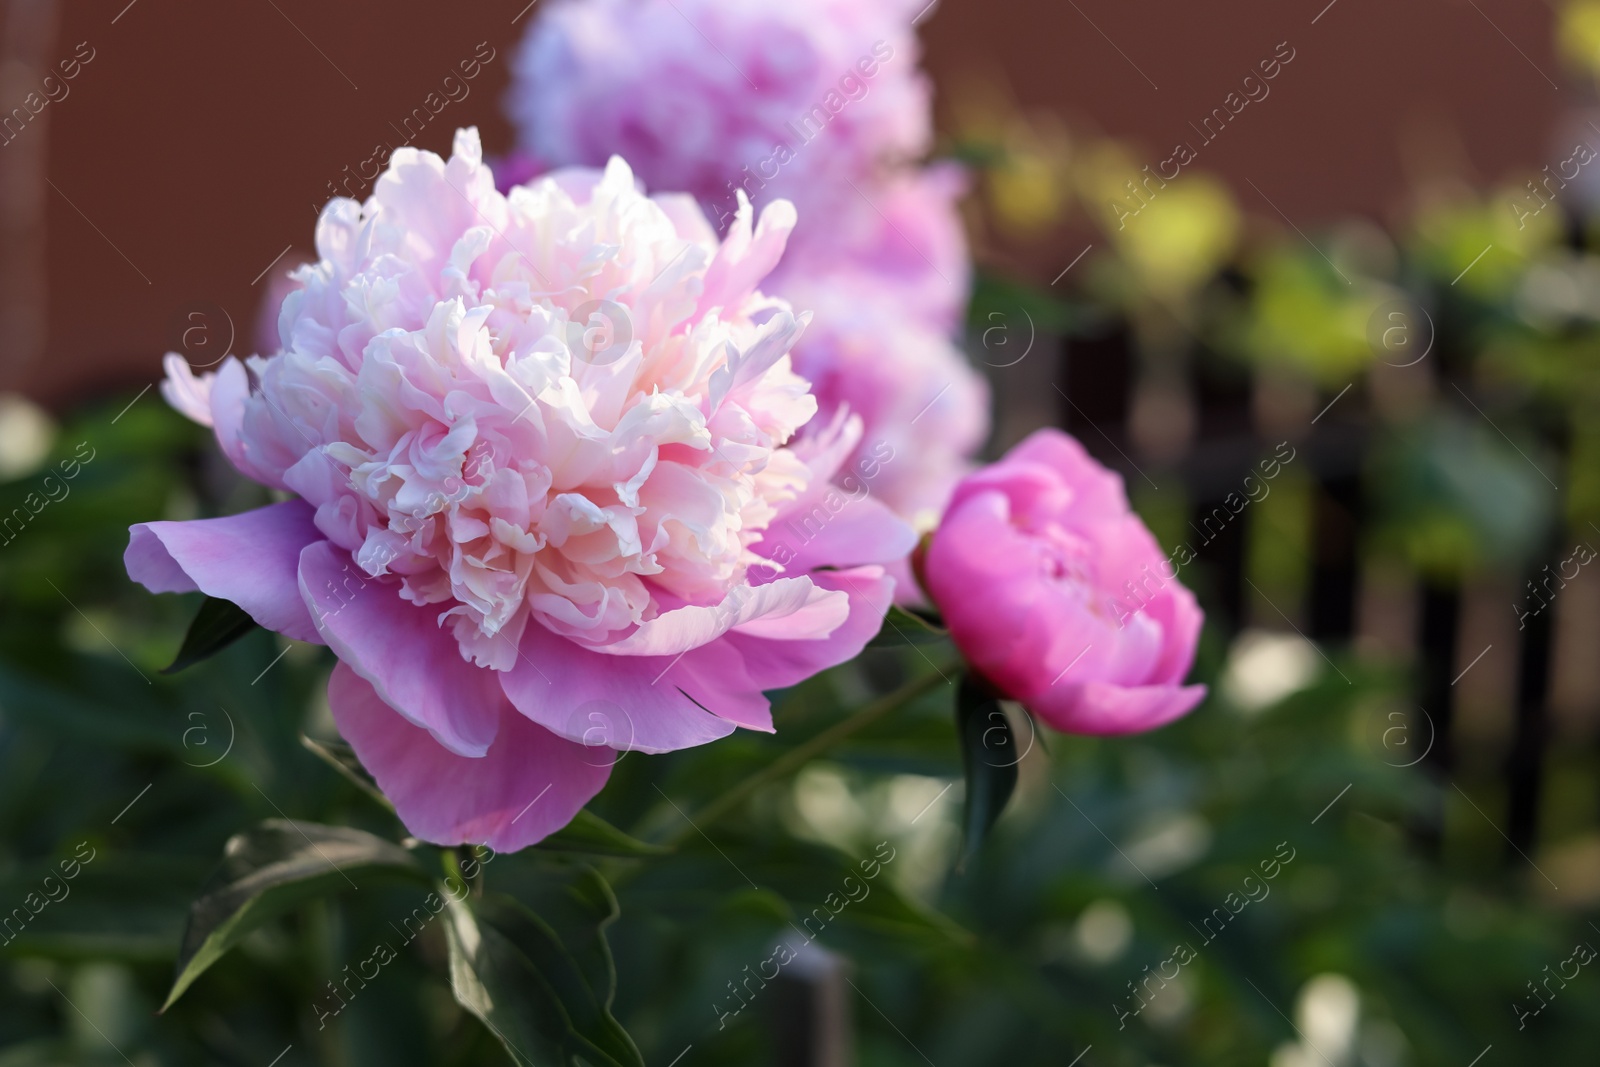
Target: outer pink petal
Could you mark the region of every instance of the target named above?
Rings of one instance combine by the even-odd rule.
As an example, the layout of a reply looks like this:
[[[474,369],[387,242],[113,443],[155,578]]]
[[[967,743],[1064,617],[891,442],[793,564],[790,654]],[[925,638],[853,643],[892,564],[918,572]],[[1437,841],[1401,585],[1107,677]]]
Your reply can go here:
[[[1094,460],[1077,439],[1056,428],[1043,428],[1032,433],[1010,451],[1002,462],[1008,466],[1013,463],[1036,464],[1049,468],[1057,477],[1076,490],[1075,509],[1092,514],[1114,514],[1128,512],[1129,506],[1122,477]]]
[[[920,585],[909,555],[900,559],[885,564],[885,570],[896,581],[895,594],[895,603],[903,608],[924,611],[931,610],[935,607]]]
[[[893,600],[895,582],[881,567],[869,566],[847,570],[814,572],[811,577],[821,587],[841,591],[847,595],[849,602],[849,617],[824,639],[796,640],[769,640],[738,633],[729,634],[721,640],[738,651],[751,678],[761,690],[779,689],[796,684],[830,667],[854,658],[879,631],[885,614]]]
[[[810,575],[819,587],[839,593],[848,605],[848,617],[822,639],[780,639],[734,631],[667,664],[658,686],[669,684],[681,689],[719,717],[750,729],[773,732],[770,705],[762,691],[785,688],[856,656],[877,633],[894,594],[895,582],[881,567],[871,566],[842,571],[820,571]]]
[[[1157,609],[1156,620],[1162,627],[1166,636],[1161,658],[1151,674],[1151,682],[1158,684],[1178,684],[1187,676],[1193,664],[1204,619],[1204,615],[1193,594],[1188,588],[1173,580],[1163,592],[1167,594],[1157,602],[1147,605],[1146,610]]]
[[[278,472],[269,464],[255,462],[252,448],[245,433],[246,403],[249,396],[249,379],[244,364],[230,356],[222,364],[210,382],[209,394],[211,422],[220,447],[236,469],[252,479],[275,488],[286,489]]]
[[[905,559],[916,545],[916,532],[884,504],[870,496],[850,497],[842,489],[834,488],[802,510],[791,510],[772,523],[755,550],[770,559],[786,546],[793,556],[783,558],[786,572],[797,575],[818,567],[893,562]]]
[[[210,391],[214,375],[209,374],[196,376],[185,359],[177,353],[169,352],[162,358],[165,377],[160,386],[161,393],[170,406],[198,424],[208,427],[213,425],[211,407]]]
[[[1131,515],[1122,477],[1097,463],[1077,440],[1057,429],[1047,428],[1033,433],[998,462],[966,476],[953,492],[947,513],[977,494],[996,490],[1008,496],[1011,515],[1033,518],[1042,522],[1063,521],[1072,526]]]
[[[438,845],[483,844],[508,853],[532,844],[566,825],[606,782],[610,761],[579,745],[557,738],[515,712],[503,698],[494,710],[500,721],[495,742],[482,758],[467,758],[449,751],[384,703],[370,685],[343,662],[335,666],[328,689],[331,710],[340,732],[392,802],[405,825],[414,835]]]
[[[696,649],[669,665],[659,684],[673,684],[720,718],[746,728],[769,733],[774,732],[770,703],[751,674],[743,656],[732,639],[725,638]]]
[[[1007,691],[1016,692],[1040,672],[1039,661],[1050,651],[1054,638],[1048,628],[1032,621],[1038,614],[1045,583],[1038,576],[1037,563],[1024,538],[1009,524],[1010,500],[999,490],[991,489],[951,507],[929,547],[924,567],[929,595],[942,610],[956,644],[980,670]],[[983,545],[987,551],[967,551],[968,545]]]
[[[778,560],[787,574],[801,574],[816,568],[897,562],[906,559],[916,543],[916,532],[880,500],[870,495],[870,488],[854,474],[846,475],[842,485],[834,483],[842,465],[859,443],[863,432],[862,419],[840,408],[830,424],[794,444],[795,454],[805,462],[812,476],[804,493],[778,511],[755,550],[762,556]]]
[[[421,607],[401,599],[396,581],[373,579],[354,565],[348,553],[325,541],[308,546],[299,558],[299,590],[324,639],[353,671],[375,687],[380,699],[417,726],[431,733],[440,745],[461,756],[480,757],[488,751],[500,724],[499,708],[504,701],[495,672],[464,661],[454,637],[437,625],[441,607]]]
[[[610,656],[673,656],[709,643],[732,629],[777,630],[821,638],[842,622],[847,612],[842,599],[818,588],[808,577],[780,579],[760,586],[736,586],[719,604],[712,606],[689,606],[671,610],[640,625],[630,636],[618,641],[594,649]]]
[[[1159,685],[1127,688],[1101,682],[1092,682],[1085,685],[1052,687],[1023,701],[1026,706],[1056,730],[1085,735],[1122,735],[1155,729],[1181,717],[1194,708],[1207,695],[1204,685],[1181,687]]]
[[[133,525],[124,559],[129,576],[155,593],[197,591],[235,603],[262,626],[298,640],[322,643],[300,596],[295,576],[301,551],[322,537],[312,522],[314,511],[302,501],[294,500],[222,518],[177,522],[155,522]]]
[[[529,624],[523,636],[519,659],[513,670],[499,677],[505,694],[518,711],[556,735],[587,745],[601,745],[623,751],[664,752],[691,747],[724,737],[735,729],[735,723],[712,713],[717,708],[700,694],[691,700],[668,671],[674,666],[674,656],[611,656],[591,651],[537,624]],[[709,711],[695,705],[698,699]]]
[[[1099,585],[1118,601],[1118,611],[1133,611],[1135,620],[1146,619],[1159,625],[1163,635],[1160,656],[1139,681],[1149,684],[1180,684],[1191,668],[1204,617],[1192,593],[1183,585],[1172,562],[1145,525],[1132,512],[1110,521],[1080,523],[1077,531],[1097,545]]]

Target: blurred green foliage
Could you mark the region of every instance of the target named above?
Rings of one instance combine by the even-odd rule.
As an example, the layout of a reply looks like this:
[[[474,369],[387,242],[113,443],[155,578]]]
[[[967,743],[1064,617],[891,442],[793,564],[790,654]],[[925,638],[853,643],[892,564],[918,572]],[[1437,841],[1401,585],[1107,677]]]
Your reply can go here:
[[[605,995],[607,942],[615,961],[615,1015],[649,1064],[775,1063],[780,990],[740,984],[777,946],[809,937],[847,960],[859,1063],[866,1065],[1058,1063],[1121,1065],[1266,1063],[1315,1032],[1343,989],[1357,996],[1345,1064],[1460,1067],[1492,1043],[1500,1062],[1584,1062],[1600,1006],[1600,975],[1584,972],[1520,1031],[1512,1005],[1580,940],[1600,941],[1585,921],[1542,906],[1542,878],[1504,850],[1490,821],[1449,784],[1407,766],[1432,726],[1400,699],[1408,680],[1334,654],[1267,708],[1240,706],[1224,683],[1192,717],[1149,736],[1098,740],[1045,735],[1014,716],[1016,746],[1026,747],[1014,800],[977,854],[958,871],[962,789],[952,683],[932,690],[700,832],[687,821],[734,785],[906,678],[957,672],[944,642],[880,648],[781,697],[776,736],[741,734],[697,751],[623,757],[593,811],[639,839],[680,844],[660,857],[585,859],[533,849],[484,866],[470,909],[429,924],[332,1016],[327,990],[422,905],[428,887],[360,876],[259,925],[163,1013],[189,905],[217,873],[230,836],[284,818],[349,827],[400,843],[405,833],[381,803],[299,742],[300,734],[335,740],[322,697],[328,654],[256,631],[186,673],[164,677],[199,598],[148,595],[128,582],[119,563],[127,525],[137,521],[233,511],[262,499],[222,470],[206,437],[147,395],[113,423],[126,398],[82,411],[59,430],[52,467],[86,441],[95,455],[0,555],[0,907],[21,907],[75,855],[94,855],[0,952],[0,1064],[507,1064],[507,1052],[450,994],[447,939],[480,922],[510,923],[514,959],[483,964],[486,989],[532,987],[515,975],[554,966],[578,998]],[[1264,895],[1214,931],[1264,863],[1291,852]],[[1229,654],[1219,634],[1209,631],[1196,676],[1216,684]],[[1194,953],[1175,980],[1140,986],[1182,943]],[[22,499],[43,475],[33,470],[0,487],[0,504]],[[1435,853],[1425,842],[1444,823],[1471,846]],[[621,914],[606,925],[606,885]]]

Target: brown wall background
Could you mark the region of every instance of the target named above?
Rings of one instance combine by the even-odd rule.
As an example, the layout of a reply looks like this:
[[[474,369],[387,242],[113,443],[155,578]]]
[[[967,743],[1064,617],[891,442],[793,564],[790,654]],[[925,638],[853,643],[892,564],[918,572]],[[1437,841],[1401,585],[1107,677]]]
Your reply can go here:
[[[514,45],[548,0],[477,0],[447,4],[417,0],[6,0],[0,6],[3,109],[21,104],[27,54],[47,68],[86,40],[95,52],[62,101],[48,105],[19,138],[0,149],[0,201],[14,206],[5,234],[8,287],[32,307],[43,301],[42,337],[10,332],[0,359],[0,389],[21,389],[56,405],[151,382],[196,310],[219,332],[231,319],[235,353],[252,351],[255,315],[270,276],[251,283],[288,246],[274,272],[310,246],[315,214],[346,167],[356,168],[380,142],[398,143],[394,127],[485,41],[495,52],[463,101],[450,103],[414,143],[443,152],[456,125],[478,124],[492,154],[511,142],[500,108]],[[940,113],[948,121],[952,94],[976,80],[1004,81],[1023,107],[1049,108],[1075,123],[1142,144],[1154,162],[1284,40],[1297,54],[1268,97],[1204,152],[1198,166],[1226,176],[1247,209],[1277,219],[1247,178],[1303,229],[1349,213],[1389,216],[1417,167],[1463,168],[1480,180],[1543,166],[1559,114],[1585,101],[1553,56],[1551,11],[1527,0],[1259,0],[1204,5],[1180,0],[944,0],[922,22],[927,64],[941,90]],[[16,266],[41,257],[42,295],[26,290],[32,275]],[[36,152],[44,181],[31,184],[22,162]]]

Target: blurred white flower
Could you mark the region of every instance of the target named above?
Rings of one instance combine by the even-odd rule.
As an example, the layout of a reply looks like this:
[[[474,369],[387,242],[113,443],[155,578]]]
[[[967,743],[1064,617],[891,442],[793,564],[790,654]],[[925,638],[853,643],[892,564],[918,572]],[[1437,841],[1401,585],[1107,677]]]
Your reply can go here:
[[[1208,850],[1212,839],[1212,832],[1208,823],[1198,815],[1186,812],[1163,812],[1151,817],[1124,850],[1129,860],[1149,878],[1155,879],[1177,872],[1199,861]]]
[[[1328,973],[1315,976],[1301,989],[1296,1008],[1297,1021],[1307,1043],[1324,1056],[1336,1063],[1348,1060],[1354,1048],[1360,1012],[1360,995],[1354,984],[1342,975]]]
[[[55,435],[54,423],[43,409],[19,394],[0,394],[0,480],[8,480],[28,473],[38,468],[47,456]]]
[[[1301,1036],[1300,1042],[1281,1045],[1274,1051],[1269,1067],[1312,1067],[1319,1064],[1337,1067],[1351,1063],[1360,1015],[1360,996],[1355,986],[1345,977],[1334,974],[1323,974],[1314,977],[1302,987],[1295,1006],[1296,1026]]]
[[[1073,929],[1073,936],[1076,947],[1083,957],[1094,963],[1103,964],[1115,960],[1125,952],[1132,939],[1132,922],[1124,906],[1112,899],[1101,899],[1093,902],[1084,909]]]
[[[1297,634],[1272,633],[1259,630],[1245,630],[1234,641],[1220,684],[1223,695],[1232,703],[1246,712],[1259,712],[1312,683],[1319,671],[1319,653],[1311,642]]]

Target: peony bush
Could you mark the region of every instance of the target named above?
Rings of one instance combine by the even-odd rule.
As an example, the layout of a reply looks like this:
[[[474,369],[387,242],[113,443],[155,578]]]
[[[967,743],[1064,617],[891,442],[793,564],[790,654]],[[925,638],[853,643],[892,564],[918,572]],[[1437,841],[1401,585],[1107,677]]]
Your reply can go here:
[[[991,467],[974,463],[989,433],[988,389],[960,348],[972,269],[957,207],[966,179],[956,164],[933,161],[928,84],[915,67],[914,6],[894,0],[762,9],[732,0],[564,0],[541,15],[524,47],[510,101],[521,144],[495,171],[474,128],[457,131],[449,159],[410,147],[394,151],[367,201],[331,200],[315,225],[316,256],[275,289],[265,352],[199,373],[171,352],[162,391],[171,407],[209,429],[234,470],[272,493],[273,503],[235,515],[132,525],[123,563],[148,591],[206,596],[175,667],[203,658],[254,625],[327,650],[326,706],[350,756],[306,742],[389,807],[410,835],[397,844],[355,828],[271,822],[228,843],[223,884],[194,905],[169,1004],[254,925],[352,862],[417,876],[425,846],[438,846],[445,875],[416,921],[444,929],[456,1002],[484,1020],[516,1063],[641,1063],[636,1047],[612,1017],[603,928],[616,914],[605,879],[573,864],[544,869],[555,912],[581,929],[574,949],[516,898],[481,893],[488,858],[531,847],[642,860],[673,850],[846,737],[954,681],[956,737],[967,771],[964,863],[972,858],[1018,781],[1006,700],[1064,733],[1123,734],[1156,728],[1193,710],[1206,690],[1185,684],[1203,619],[1174,573],[1149,580],[1162,555],[1113,474],[1064,433],[1041,430]],[[639,841],[587,812],[624,754],[659,755],[789,727],[772,700],[882,643],[945,643],[932,667],[789,750],[697,811],[675,835],[648,827]],[[512,1026],[533,1057],[502,1031],[508,1004],[526,1013]]]

